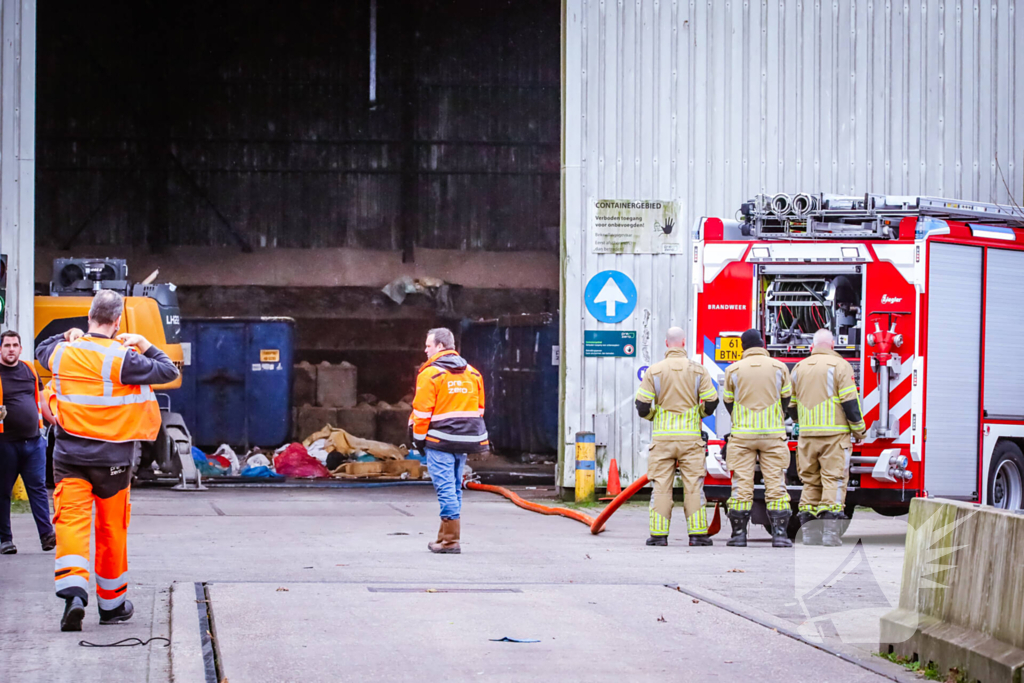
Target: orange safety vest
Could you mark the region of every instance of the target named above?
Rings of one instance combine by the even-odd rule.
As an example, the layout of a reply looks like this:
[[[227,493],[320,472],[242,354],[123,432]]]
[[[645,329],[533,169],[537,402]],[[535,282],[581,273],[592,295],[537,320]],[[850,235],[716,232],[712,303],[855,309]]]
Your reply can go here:
[[[33,388],[34,386],[35,402],[37,407],[37,411],[39,415],[39,426],[41,430],[44,428],[44,423],[41,410],[39,387],[39,379],[33,365],[23,360],[18,359],[29,368],[34,379]],[[0,404],[3,404],[3,392],[2,383],[0,383]],[[0,420],[0,433],[4,433],[4,425],[2,420]]]
[[[60,426],[71,435],[108,442],[151,441],[157,437],[161,423],[160,409],[154,393],[149,385],[124,385],[120,380],[122,363],[127,354],[137,352],[114,340],[86,335],[73,342],[60,342],[48,360],[53,376],[47,392],[47,403]]]

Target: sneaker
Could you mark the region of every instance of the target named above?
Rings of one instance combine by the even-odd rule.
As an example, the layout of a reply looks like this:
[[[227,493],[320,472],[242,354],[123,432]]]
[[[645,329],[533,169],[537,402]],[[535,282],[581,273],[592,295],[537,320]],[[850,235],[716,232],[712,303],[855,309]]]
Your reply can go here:
[[[110,625],[125,622],[131,619],[134,613],[133,605],[130,600],[126,600],[119,607],[109,611],[100,609],[100,619],[99,623],[102,625]]]
[[[56,536],[55,532],[50,532],[50,533],[40,536],[40,541],[42,550],[47,552],[55,550],[56,545]]]
[[[76,597],[66,600],[65,610],[61,622],[61,632],[76,632],[82,630],[82,624],[85,614],[85,603],[81,598]]]
[[[16,554],[17,550],[16,546],[10,541],[0,543],[0,554]]]
[[[652,536],[646,541],[646,545],[651,546],[667,546],[667,536]]]

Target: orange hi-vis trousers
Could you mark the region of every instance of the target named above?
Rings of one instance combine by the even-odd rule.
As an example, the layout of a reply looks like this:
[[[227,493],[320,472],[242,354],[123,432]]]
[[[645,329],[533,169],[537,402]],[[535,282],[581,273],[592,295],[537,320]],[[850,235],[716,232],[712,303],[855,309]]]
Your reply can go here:
[[[96,556],[95,560],[96,590],[99,609],[105,611],[117,609],[125,602],[127,590],[127,531],[130,519],[130,467],[85,467],[55,462],[54,523],[57,539],[55,566],[55,586],[57,596],[63,599],[78,597],[88,604],[90,536],[95,505]]]

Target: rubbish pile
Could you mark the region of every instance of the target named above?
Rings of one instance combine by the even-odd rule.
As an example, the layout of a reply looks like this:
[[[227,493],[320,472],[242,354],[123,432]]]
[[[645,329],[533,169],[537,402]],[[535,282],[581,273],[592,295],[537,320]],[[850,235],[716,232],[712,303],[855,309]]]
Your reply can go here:
[[[239,476],[255,478],[283,478],[283,475],[276,472],[272,463],[265,453],[258,448],[253,449],[240,458],[228,444],[222,444],[213,454],[207,455],[200,449],[196,447],[192,448],[193,461],[202,476],[207,477]]]
[[[192,452],[195,465],[203,477],[237,476],[259,478],[313,478],[370,479],[385,481],[429,479],[429,475],[418,454],[410,455],[406,446],[361,438],[328,423],[303,441],[287,444],[268,455],[256,447],[240,458],[226,443],[209,456],[194,446]]]
[[[322,429],[306,438],[302,444],[312,458],[319,460],[334,478],[355,479],[371,478],[381,480],[423,479],[425,472],[418,455],[410,456],[407,447],[358,437],[327,423]]]
[[[294,430],[293,437],[297,441],[305,441],[325,425],[335,425],[358,438],[396,444],[407,444],[408,419],[412,409],[410,396],[395,404],[390,404],[370,394],[357,395],[358,369],[349,363],[333,364],[323,362],[318,365],[302,362],[294,366],[293,379]]]

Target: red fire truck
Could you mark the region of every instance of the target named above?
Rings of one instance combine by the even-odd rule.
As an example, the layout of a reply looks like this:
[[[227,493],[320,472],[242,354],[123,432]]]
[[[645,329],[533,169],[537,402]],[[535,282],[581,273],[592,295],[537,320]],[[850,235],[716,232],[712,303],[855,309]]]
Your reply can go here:
[[[850,362],[859,381],[868,437],[853,447],[846,515],[860,504],[890,516],[907,512],[912,497],[930,495],[983,503],[1006,509],[1024,509],[1024,300],[1024,210],[1014,207],[922,197],[797,195],[758,196],[744,203],[734,219],[702,218],[695,229],[692,277],[695,305],[690,338],[696,342],[695,355],[720,383],[727,365],[741,357],[739,334],[750,328],[761,330],[768,352],[791,366],[810,353],[811,336],[819,328],[828,328],[836,338],[836,351]],[[706,498],[724,502],[730,494],[729,472],[720,452],[729,429],[729,415],[721,405],[703,424],[710,437]],[[801,486],[793,463],[786,478],[795,510]],[[763,486],[758,482],[754,520],[763,523]]]

